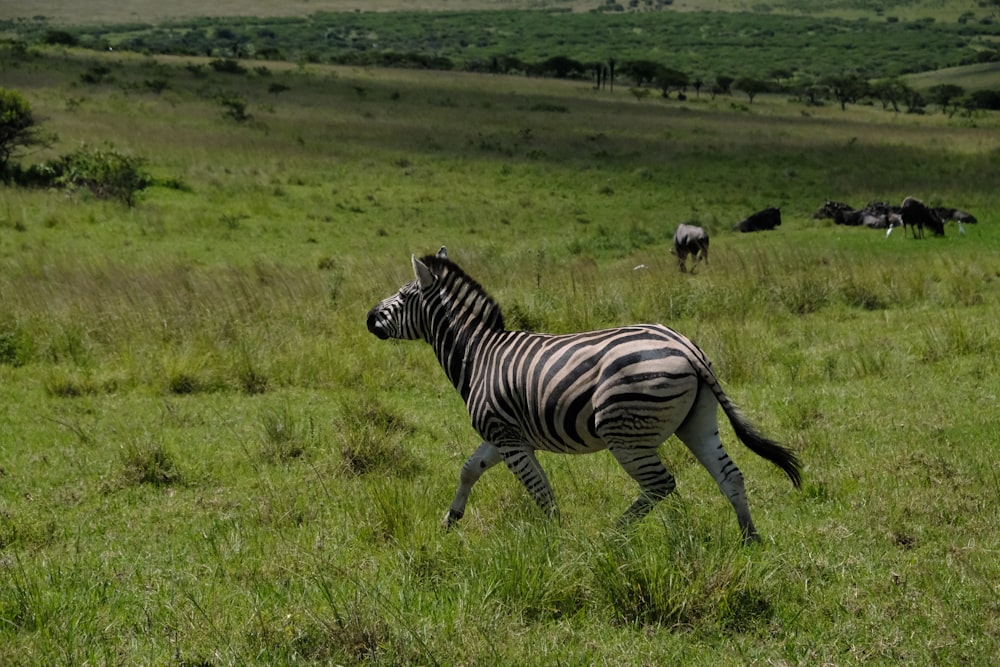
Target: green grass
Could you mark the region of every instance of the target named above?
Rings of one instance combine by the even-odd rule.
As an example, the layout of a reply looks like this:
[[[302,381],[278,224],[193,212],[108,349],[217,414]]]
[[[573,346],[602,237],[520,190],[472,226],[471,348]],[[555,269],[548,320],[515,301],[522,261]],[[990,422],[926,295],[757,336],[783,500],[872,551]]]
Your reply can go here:
[[[22,91],[59,141],[27,162],[106,142],[145,159],[154,175],[188,187],[151,187],[131,210],[87,195],[4,188],[0,208],[0,664],[622,664],[991,664],[1000,650],[996,398],[1000,365],[998,117],[899,116],[871,108],[805,108],[767,95],[744,109],[731,98],[636,102],[629,94],[596,95],[584,84],[436,73],[275,66],[271,77],[194,76],[180,59],[108,58],[115,81],[95,86],[80,82],[95,57],[60,52],[5,66],[4,85]],[[477,485],[462,523],[447,534],[439,528],[463,461],[477,443],[463,406],[424,344],[378,341],[364,329],[366,310],[413,276],[408,258],[441,245],[498,300],[512,324],[556,333],[646,320],[665,322],[704,347],[732,397],[765,433],[795,448],[804,462],[804,490],[795,493],[779,471],[742,448],[724,423],[722,437],[744,473],[762,544],[743,548],[731,508],[676,439],[660,449],[678,481],[678,491],[629,534],[613,527],[637,491],[610,456],[541,456],[562,508],[562,524],[548,524],[510,473],[498,468]],[[922,241],[810,219],[824,199],[899,201],[907,195],[972,211],[981,222]],[[711,263],[683,276],[668,252],[672,231],[685,220],[712,231]],[[737,235],[731,224],[768,204],[782,205],[783,225],[773,233]],[[217,89],[243,93],[254,119],[241,124],[224,117]],[[171,84],[161,95],[126,85],[156,74]],[[266,91],[277,80],[290,88],[276,97]]]

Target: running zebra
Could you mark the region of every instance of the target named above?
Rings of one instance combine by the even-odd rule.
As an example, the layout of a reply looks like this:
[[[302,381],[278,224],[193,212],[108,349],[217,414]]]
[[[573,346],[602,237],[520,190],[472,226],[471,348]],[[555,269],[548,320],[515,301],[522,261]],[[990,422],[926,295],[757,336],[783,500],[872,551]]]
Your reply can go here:
[[[704,353],[686,337],[661,325],[645,324],[567,335],[552,335],[506,330],[500,308],[476,281],[448,259],[444,246],[435,255],[411,259],[416,278],[371,309],[366,320],[369,331],[381,339],[423,339],[430,343],[448,378],[466,402],[473,426],[484,440],[461,468],[459,488],[443,520],[447,527],[462,518],[471,489],[485,471],[502,460],[549,516],[558,517],[553,491],[535,456],[536,450],[580,454],[608,449],[642,491],[620,521],[626,524],[643,517],[676,486],[656,450],[674,432],[714,478],[734,508],[745,542],[759,540],[746,499],[742,474],[724,450],[718,432],[717,409],[720,404],[739,438],[753,451],[783,469],[797,488],[800,484],[799,463],[794,453],[759,434],[724,393]]]

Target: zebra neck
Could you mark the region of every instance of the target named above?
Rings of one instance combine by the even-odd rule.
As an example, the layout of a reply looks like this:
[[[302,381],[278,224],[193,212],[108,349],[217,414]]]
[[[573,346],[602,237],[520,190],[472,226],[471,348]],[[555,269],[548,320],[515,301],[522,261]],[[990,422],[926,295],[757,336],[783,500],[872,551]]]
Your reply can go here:
[[[479,324],[479,326],[465,327],[447,327],[429,341],[438,360],[449,380],[465,401],[468,399],[471,378],[481,355],[480,351],[483,343],[495,333]]]
[[[441,280],[440,289],[428,303],[429,325],[426,336],[447,376],[464,399],[468,399],[470,378],[478,358],[481,345],[491,336],[504,330],[503,316],[498,306],[478,284],[455,267],[447,264]]]

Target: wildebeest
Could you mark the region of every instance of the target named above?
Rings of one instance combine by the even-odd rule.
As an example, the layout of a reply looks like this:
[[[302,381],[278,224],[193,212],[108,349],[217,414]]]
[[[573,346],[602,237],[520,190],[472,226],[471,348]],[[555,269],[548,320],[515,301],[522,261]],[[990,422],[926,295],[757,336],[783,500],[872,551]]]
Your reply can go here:
[[[936,207],[931,210],[939,216],[943,221],[948,220],[952,220],[960,223],[969,224],[974,224],[978,222],[977,218],[972,214],[958,209],[946,207]]]
[[[699,261],[708,262],[709,238],[707,231],[699,226],[682,223],[678,227],[674,235],[672,252],[677,256],[681,273],[686,271],[686,260],[689,255],[693,258],[691,269],[692,274]]]
[[[833,219],[836,224],[848,226],[863,226],[874,229],[892,228],[902,223],[899,217],[899,208],[880,201],[870,201],[863,209],[855,210],[847,204],[828,201],[814,214],[814,218],[828,217]]]
[[[924,235],[923,228],[928,227],[936,236],[944,236],[943,222],[939,216],[919,200],[912,197],[906,197],[903,201],[901,207],[901,214],[905,237],[906,228],[910,227],[914,238],[917,238],[918,232],[921,239]]]
[[[870,201],[861,211],[861,224],[866,227],[873,229],[886,229],[902,223],[898,218],[900,209],[885,202],[877,201]]]
[[[736,224],[733,228],[735,231],[746,232],[753,232],[773,229],[781,224],[780,209],[775,207],[770,207],[754,213]]]
[[[826,200],[822,206],[812,215],[813,219],[832,219],[836,221],[839,213],[844,214],[855,211],[851,205],[841,202]],[[846,224],[840,223],[837,224]]]

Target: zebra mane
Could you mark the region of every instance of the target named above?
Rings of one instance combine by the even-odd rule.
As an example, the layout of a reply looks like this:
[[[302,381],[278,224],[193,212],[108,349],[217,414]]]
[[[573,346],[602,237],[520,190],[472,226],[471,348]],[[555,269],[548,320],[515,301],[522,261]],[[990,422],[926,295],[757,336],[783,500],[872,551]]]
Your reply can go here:
[[[472,291],[484,305],[481,316],[482,321],[490,324],[490,330],[504,331],[506,327],[500,307],[479,283],[456,264],[450,260],[436,255],[427,255],[420,259],[426,266],[448,286],[448,291],[453,293],[458,291],[455,287],[463,285]]]

